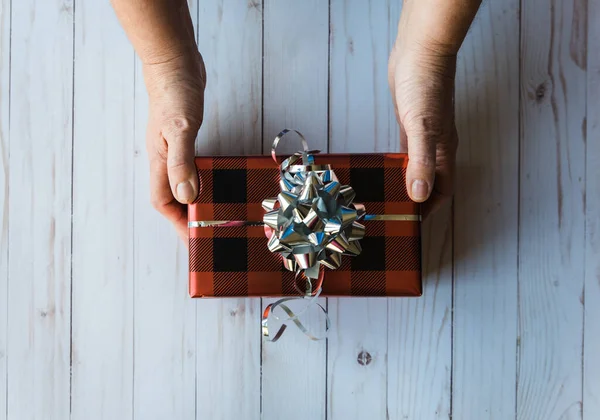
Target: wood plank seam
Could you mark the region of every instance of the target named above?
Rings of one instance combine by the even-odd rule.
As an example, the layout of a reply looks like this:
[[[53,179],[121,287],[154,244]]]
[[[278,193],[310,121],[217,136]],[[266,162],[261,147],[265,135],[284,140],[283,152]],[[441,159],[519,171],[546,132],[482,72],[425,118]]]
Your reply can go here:
[[[0,264],[0,286],[3,286],[5,292],[2,301],[4,305],[4,312],[0,319],[4,323],[0,327],[0,362],[3,366],[0,370],[1,391],[0,402],[0,418],[8,419],[8,322],[9,318],[8,303],[8,292],[10,251],[8,246],[9,242],[9,206],[10,140],[9,136],[10,130],[11,80],[11,64],[12,44],[11,40],[12,22],[12,0],[5,0],[0,3],[0,22],[4,31],[0,35],[2,51],[0,58],[0,91],[8,90],[7,94],[3,96],[0,108],[0,163],[2,167],[0,174],[2,193],[4,199],[0,209]]]
[[[523,111],[522,96],[519,92],[517,101],[518,105],[518,110],[517,123],[519,128],[517,158],[518,162],[517,169],[517,227],[516,238],[517,242],[516,247],[517,258],[516,263],[516,295],[517,303],[516,308],[517,312],[515,321],[517,334],[516,339],[515,366],[515,382],[514,405],[514,420],[518,419],[519,372],[520,364],[520,332],[519,323],[521,318],[520,273],[520,260],[521,232],[520,228],[521,222],[521,187],[522,167],[521,165],[522,159],[521,155],[523,131],[522,118]],[[519,18],[518,27],[518,44],[519,48],[518,61],[518,82],[519,90],[522,85],[523,62],[522,61],[521,47],[523,44],[521,18],[523,0],[518,0],[518,7]]]
[[[72,55],[73,61],[71,83],[71,168],[71,177],[70,181],[71,185],[70,220],[70,267],[69,312],[69,419],[72,415],[73,401],[73,308],[73,261],[74,223],[73,219],[74,207],[74,181],[75,131],[75,78],[76,66],[75,62],[76,42],[76,1],[73,0],[72,7]]]

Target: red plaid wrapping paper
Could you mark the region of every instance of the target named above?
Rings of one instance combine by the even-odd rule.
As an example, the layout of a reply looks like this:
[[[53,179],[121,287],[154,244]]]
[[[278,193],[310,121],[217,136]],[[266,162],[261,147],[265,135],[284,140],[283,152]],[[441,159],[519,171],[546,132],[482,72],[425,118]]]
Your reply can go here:
[[[278,254],[269,252],[263,226],[239,227],[190,227],[189,256],[189,291],[191,297],[237,297],[256,296],[267,297],[292,296],[300,294],[294,286],[294,273],[285,269]],[[363,221],[367,235],[361,240],[362,252],[358,257],[344,256],[342,266],[335,270],[325,269],[322,296],[420,296],[422,292],[421,273],[421,246],[420,221]],[[276,197],[279,192],[279,170],[269,155],[245,157],[196,157],[196,163],[200,180],[200,193],[194,204],[188,205],[188,221],[230,220],[239,221],[261,221],[265,212],[261,205],[265,198]],[[411,201],[406,193],[405,180],[407,158],[406,154],[382,154],[338,155],[316,154],[315,164],[330,164],[342,184],[353,186],[356,193],[356,202],[365,204],[367,214],[419,214],[419,205]]]

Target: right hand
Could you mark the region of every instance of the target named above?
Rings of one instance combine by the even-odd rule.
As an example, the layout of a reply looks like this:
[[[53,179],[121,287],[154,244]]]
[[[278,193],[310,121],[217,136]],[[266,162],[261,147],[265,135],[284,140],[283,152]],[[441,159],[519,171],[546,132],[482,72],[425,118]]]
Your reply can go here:
[[[195,139],[203,120],[204,92],[206,81],[206,72],[202,58],[196,50],[192,52],[163,62],[143,65],[144,76],[149,98],[149,118],[146,143],[150,169],[151,202],[155,209],[173,223],[179,236],[187,244],[188,236],[186,204],[193,202],[198,194],[198,177],[194,162],[195,150]]]

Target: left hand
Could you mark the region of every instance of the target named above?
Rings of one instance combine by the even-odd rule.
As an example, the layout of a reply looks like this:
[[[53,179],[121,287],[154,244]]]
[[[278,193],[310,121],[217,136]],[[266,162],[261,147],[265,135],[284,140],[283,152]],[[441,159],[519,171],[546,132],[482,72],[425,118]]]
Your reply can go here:
[[[455,122],[453,97],[456,62],[456,55],[448,54],[416,44],[409,46],[397,41],[390,56],[388,71],[388,79],[394,103],[397,120],[400,126],[400,141],[402,152],[408,151],[409,159],[406,180],[406,188],[413,202],[424,202],[423,212],[425,216],[434,211],[454,194],[454,186],[455,166],[458,137]]]

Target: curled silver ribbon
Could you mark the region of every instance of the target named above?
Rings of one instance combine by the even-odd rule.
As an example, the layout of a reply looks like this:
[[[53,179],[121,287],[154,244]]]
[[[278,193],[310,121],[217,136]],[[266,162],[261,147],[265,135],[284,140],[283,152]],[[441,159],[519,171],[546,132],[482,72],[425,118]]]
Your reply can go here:
[[[314,341],[319,341],[327,337],[331,322],[326,310],[321,304],[317,302],[322,289],[319,288],[314,296],[310,297],[308,304],[298,313],[294,313],[286,303],[293,300],[297,300],[299,297],[290,297],[284,298],[266,306],[263,312],[262,321],[262,331],[263,335],[268,341],[275,342],[279,340],[287,328],[286,322],[292,321],[300,331],[310,339]],[[317,305],[325,315],[325,332],[323,336],[315,336],[306,328],[299,318],[313,305]],[[282,321],[282,324],[272,338],[270,332],[268,323],[271,313],[279,306],[289,317],[281,320],[277,315],[271,315],[274,319]]]

